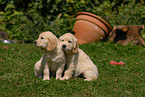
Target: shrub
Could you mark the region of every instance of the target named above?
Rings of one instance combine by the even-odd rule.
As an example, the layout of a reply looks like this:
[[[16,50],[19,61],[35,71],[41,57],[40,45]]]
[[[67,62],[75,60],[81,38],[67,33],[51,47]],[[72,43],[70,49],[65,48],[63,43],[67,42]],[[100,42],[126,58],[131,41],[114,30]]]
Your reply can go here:
[[[112,27],[116,25],[137,25],[144,24],[145,22],[145,17],[144,13],[145,11],[145,7],[143,6],[144,2],[143,0],[91,0],[25,0],[25,2],[22,0],[0,0],[0,6],[2,6],[0,9],[0,29],[7,31],[9,36],[9,39],[18,40],[22,42],[31,42],[35,40],[38,36],[38,34],[44,31],[50,30],[51,31],[58,37],[63,34],[67,32],[71,32],[75,19],[74,15],[78,12],[81,11],[85,11],[93,13],[101,17],[107,21]],[[143,36],[145,36],[144,33]]]

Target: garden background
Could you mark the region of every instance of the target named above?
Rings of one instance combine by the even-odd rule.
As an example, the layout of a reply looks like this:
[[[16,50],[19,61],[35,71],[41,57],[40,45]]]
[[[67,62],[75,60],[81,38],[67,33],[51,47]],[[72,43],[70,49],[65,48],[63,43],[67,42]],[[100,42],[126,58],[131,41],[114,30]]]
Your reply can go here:
[[[108,22],[112,27],[116,25],[140,25],[145,24],[145,4],[144,0],[0,0],[0,30],[4,30],[4,31],[8,32],[9,39],[14,40],[18,40],[24,43],[33,42],[38,36],[41,32],[49,30],[53,32],[58,37],[63,34],[67,32],[71,32],[75,21],[75,15],[77,12],[84,11],[90,12],[95,14],[99,16]],[[145,33],[144,35],[145,30],[142,30],[142,36],[145,37]]]
[[[35,63],[42,57],[43,51],[32,43],[34,40],[38,38],[38,34],[47,30],[51,31],[58,37],[64,33],[71,32],[75,21],[75,14],[80,11],[85,11],[93,13],[99,16],[108,22],[112,27],[118,25],[138,25],[145,24],[145,4],[144,0],[0,0],[0,30],[8,31],[9,39],[17,40],[26,44],[5,44],[0,41],[0,97],[40,97],[92,97],[145,97],[145,46],[133,45],[131,43],[124,46],[110,42],[104,42],[100,41],[95,43],[89,44],[84,44],[79,46],[91,59],[98,68],[99,76],[97,80],[88,82],[81,78],[72,78],[68,80],[60,81],[62,80],[57,80],[53,77],[48,81],[44,81],[35,77],[34,68]],[[118,62],[123,61],[126,65],[110,65],[110,61],[114,61]],[[140,32],[145,39],[145,29]]]

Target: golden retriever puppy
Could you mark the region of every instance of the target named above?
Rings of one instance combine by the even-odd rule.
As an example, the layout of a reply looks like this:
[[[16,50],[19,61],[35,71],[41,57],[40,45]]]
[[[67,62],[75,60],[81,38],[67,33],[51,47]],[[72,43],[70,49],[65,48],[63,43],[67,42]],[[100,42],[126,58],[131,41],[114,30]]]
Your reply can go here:
[[[35,45],[42,48],[44,51],[44,53],[41,58],[35,65],[34,70],[35,70],[35,74],[38,78],[42,78],[43,76],[43,80],[50,80],[50,75],[56,74],[56,79],[60,78],[62,77],[62,73],[64,69],[65,63],[65,58],[64,53],[61,49],[58,38],[51,32],[49,31],[45,32],[44,32],[40,34],[38,39],[35,41]]]
[[[96,80],[98,77],[98,71],[96,65],[94,65],[94,64],[89,57],[90,56],[88,56],[80,49],[79,48],[78,41],[71,33],[67,33],[63,35],[59,38],[62,49],[64,51],[66,60],[66,70],[65,70],[63,78],[60,80],[68,79],[72,77],[73,73],[74,73],[75,76],[80,76],[80,74],[84,76],[82,77],[85,77],[84,81],[89,81]]]

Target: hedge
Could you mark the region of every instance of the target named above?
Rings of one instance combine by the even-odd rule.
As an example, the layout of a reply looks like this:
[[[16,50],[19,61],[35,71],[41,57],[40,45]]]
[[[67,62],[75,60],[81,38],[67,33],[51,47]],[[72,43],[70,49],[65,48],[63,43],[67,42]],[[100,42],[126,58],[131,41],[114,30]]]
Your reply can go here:
[[[33,42],[38,36],[41,32],[49,30],[51,31],[58,37],[63,34],[67,32],[71,32],[75,21],[75,15],[77,12],[84,11],[93,13],[99,16],[108,22],[112,27],[116,25],[138,25],[145,24],[145,11],[144,0],[0,0],[0,29],[5,31],[8,32],[9,38],[9,39],[14,40],[16,40],[27,43],[28,42]],[[142,31],[144,37],[145,36],[144,32],[145,30]]]

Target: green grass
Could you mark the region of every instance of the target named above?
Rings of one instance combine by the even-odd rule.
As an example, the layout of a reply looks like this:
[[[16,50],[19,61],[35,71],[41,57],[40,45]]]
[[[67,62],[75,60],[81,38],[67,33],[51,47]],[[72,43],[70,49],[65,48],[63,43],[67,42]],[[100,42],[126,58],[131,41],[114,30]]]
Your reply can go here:
[[[28,97],[39,96],[51,96],[56,97],[60,96],[69,97],[81,97],[85,96],[88,97],[92,96],[103,97],[145,97],[145,47],[130,44],[126,46],[116,45],[112,43],[106,42],[98,42],[96,43],[90,44],[80,45],[80,48],[87,53],[95,64],[97,65],[99,73],[99,77],[98,80],[89,82],[84,82],[82,78],[73,78],[69,80],[62,81],[56,80],[52,77],[50,81],[42,81],[42,79],[37,79],[34,74],[34,64],[39,60],[43,53],[40,49],[34,46],[34,44],[11,44],[7,45],[0,43],[0,97],[11,97],[24,96]],[[117,65],[119,66],[110,65],[110,61],[114,61],[118,62],[122,61],[126,63],[125,64],[124,66]]]

